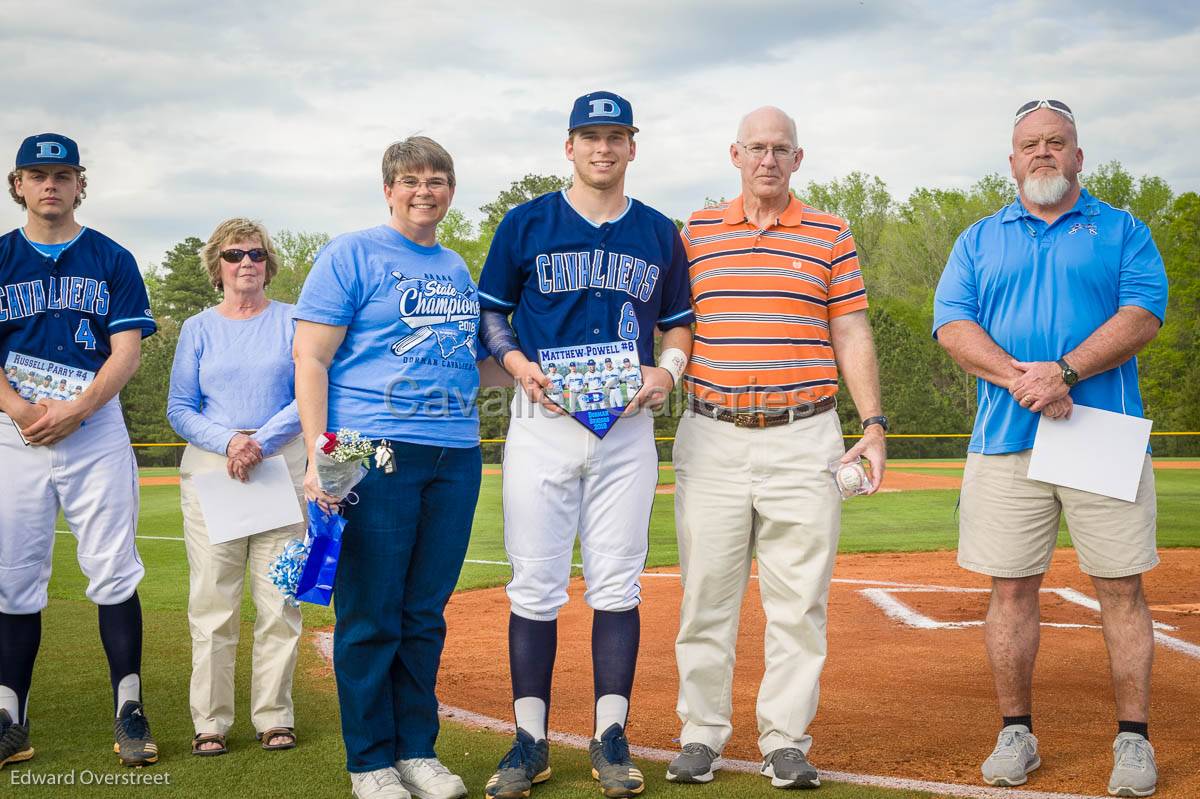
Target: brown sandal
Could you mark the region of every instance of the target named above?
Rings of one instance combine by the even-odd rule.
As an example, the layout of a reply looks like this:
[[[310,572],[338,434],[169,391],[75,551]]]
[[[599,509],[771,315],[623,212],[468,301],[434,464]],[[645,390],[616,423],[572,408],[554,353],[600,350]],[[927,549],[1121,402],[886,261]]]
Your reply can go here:
[[[274,727],[257,734],[257,738],[261,743],[262,748],[269,751],[293,749],[297,746],[297,738],[293,728],[283,727]],[[272,739],[284,738],[284,743],[271,743]]]
[[[215,733],[198,733],[192,740],[191,753],[196,756],[217,756],[226,754],[228,751],[226,744],[226,735]],[[211,749],[200,748],[205,744],[210,743],[216,743],[220,745],[219,748]]]

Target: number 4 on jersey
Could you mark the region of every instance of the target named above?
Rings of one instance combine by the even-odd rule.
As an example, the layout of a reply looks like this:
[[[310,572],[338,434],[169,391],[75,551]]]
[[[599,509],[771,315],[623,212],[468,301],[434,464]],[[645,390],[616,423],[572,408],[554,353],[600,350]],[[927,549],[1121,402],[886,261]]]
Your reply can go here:
[[[79,324],[74,336],[75,342],[83,345],[85,350],[92,350],[96,349],[96,338],[90,327],[90,321],[86,318],[80,320]]]

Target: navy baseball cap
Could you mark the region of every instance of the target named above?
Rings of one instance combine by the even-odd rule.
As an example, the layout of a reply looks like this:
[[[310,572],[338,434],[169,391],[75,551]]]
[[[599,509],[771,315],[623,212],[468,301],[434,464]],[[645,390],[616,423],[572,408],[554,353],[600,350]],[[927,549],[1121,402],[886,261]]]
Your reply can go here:
[[[633,124],[632,108],[629,101],[612,92],[598,91],[579,97],[575,102],[569,120],[568,133],[577,128],[589,125],[614,125],[626,128],[635,133],[639,130]]]
[[[62,165],[71,167],[79,171],[85,171],[85,167],[80,165],[79,150],[75,141],[63,135],[52,133],[43,133],[27,137],[22,143],[17,153],[15,169],[41,165]]]

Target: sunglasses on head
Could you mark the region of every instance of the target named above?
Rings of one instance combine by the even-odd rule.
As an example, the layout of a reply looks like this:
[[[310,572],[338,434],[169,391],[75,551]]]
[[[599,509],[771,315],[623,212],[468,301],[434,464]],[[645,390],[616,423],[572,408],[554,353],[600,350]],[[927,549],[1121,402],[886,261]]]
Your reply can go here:
[[[262,248],[255,248],[250,250],[234,249],[228,249],[220,252],[220,257],[228,263],[233,264],[239,263],[248,255],[252,262],[259,263],[266,261],[268,257],[268,253],[266,249]]]
[[[1039,100],[1032,100],[1027,102],[1017,109],[1014,120],[1014,125],[1029,114],[1041,108],[1048,108],[1065,116],[1073,122],[1075,121],[1073,113],[1069,107],[1060,100],[1048,99],[1043,99]]]

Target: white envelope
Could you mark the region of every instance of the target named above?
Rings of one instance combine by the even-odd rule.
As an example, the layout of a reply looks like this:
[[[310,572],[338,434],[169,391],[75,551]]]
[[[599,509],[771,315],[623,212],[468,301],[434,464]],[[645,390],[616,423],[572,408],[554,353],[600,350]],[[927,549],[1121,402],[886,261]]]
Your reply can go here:
[[[230,477],[224,469],[194,474],[192,478],[208,531],[210,542],[215,545],[292,524],[301,523],[303,516],[285,459],[280,455],[265,459],[251,471],[249,481],[245,483]]]
[[[1136,497],[1152,425],[1151,420],[1075,404],[1070,419],[1055,419],[1040,418],[1027,475],[1031,479],[1037,480],[1132,502]]]

